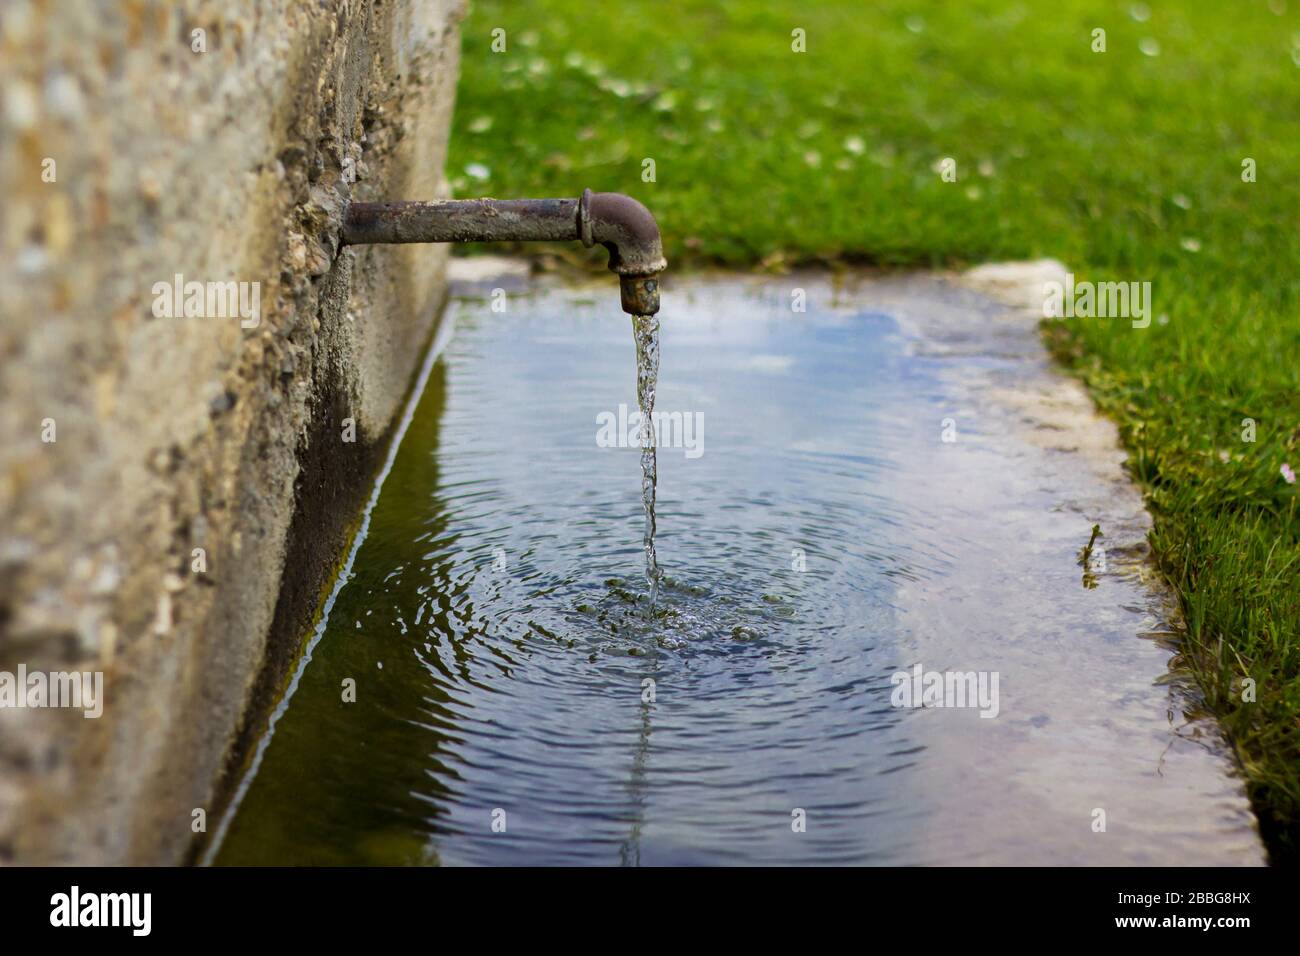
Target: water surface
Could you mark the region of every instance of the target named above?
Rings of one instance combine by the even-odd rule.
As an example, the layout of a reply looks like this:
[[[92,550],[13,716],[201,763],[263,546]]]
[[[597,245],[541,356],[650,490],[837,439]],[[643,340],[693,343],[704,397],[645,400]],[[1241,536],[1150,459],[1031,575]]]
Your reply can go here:
[[[689,448],[660,440],[656,515],[662,579],[655,618],[648,619],[639,443],[600,447],[600,417],[637,407],[633,337],[610,289],[537,292],[496,315],[482,299],[453,305],[454,332],[423,393],[349,573],[220,843],[220,864],[1104,863],[1260,862],[1262,855],[1246,803],[1212,725],[1187,724],[1158,603],[1136,574],[1114,572],[1083,588],[1076,558],[1095,516],[1058,455],[1018,435],[1013,415],[983,407],[989,380],[1019,373],[1024,356],[984,346],[967,349],[931,348],[908,311],[936,317],[980,306],[931,281],[837,293],[825,279],[689,282],[664,295],[657,410],[704,423]],[[988,720],[976,710],[892,707],[890,675],[919,663],[926,669],[995,670],[1001,675],[999,716]],[[807,295],[807,312],[791,311],[796,281]],[[942,440],[945,419],[958,423],[957,442]],[[1095,809],[1106,810],[1107,832],[1094,832]]]

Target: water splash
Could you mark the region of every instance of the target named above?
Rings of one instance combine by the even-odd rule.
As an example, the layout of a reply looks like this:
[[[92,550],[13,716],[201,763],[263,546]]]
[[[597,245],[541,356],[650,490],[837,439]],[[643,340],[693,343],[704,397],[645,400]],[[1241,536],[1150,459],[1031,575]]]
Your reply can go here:
[[[656,531],[655,506],[657,479],[656,437],[653,425],[653,413],[659,365],[659,323],[656,315],[632,315],[637,357],[637,393],[641,422],[641,438],[642,495],[645,518],[643,545],[646,562],[646,579],[649,589],[649,614],[653,614],[658,595],[661,572],[658,565],[654,540]]]

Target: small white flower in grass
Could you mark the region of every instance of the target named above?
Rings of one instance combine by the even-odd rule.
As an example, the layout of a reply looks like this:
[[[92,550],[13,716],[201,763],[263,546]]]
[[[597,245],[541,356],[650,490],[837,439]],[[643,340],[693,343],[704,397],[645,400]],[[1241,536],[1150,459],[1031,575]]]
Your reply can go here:
[[[1161,50],[1159,42],[1154,38],[1148,37],[1142,39],[1139,43],[1139,50],[1145,55],[1149,57],[1155,57],[1159,55]]]
[[[712,110],[716,107],[716,100],[712,97],[706,96],[702,96],[696,99],[694,106],[697,111],[702,112],[708,112]]]
[[[1139,3],[1131,6],[1129,12],[1132,19],[1138,22],[1146,22],[1150,17],[1151,13],[1150,8],[1145,4]]]
[[[813,149],[804,153],[803,159],[809,167],[816,168],[820,166],[821,162],[821,154]]]
[[[844,141],[844,149],[848,152],[854,155],[862,155],[865,150],[865,142],[860,136],[851,136]]]
[[[564,62],[566,66],[572,69],[581,69],[584,65],[586,61],[582,54],[577,51],[571,51],[564,57]]]
[[[489,179],[491,175],[490,169],[486,166],[480,163],[470,163],[465,168],[465,173],[472,178],[481,181]]]
[[[469,127],[470,132],[478,134],[486,132],[490,130],[493,124],[493,118],[490,116],[482,116],[473,120]]]
[[[982,196],[982,190],[977,185],[971,185],[966,188],[965,193],[968,200],[975,201],[979,200]]]
[[[1283,463],[1281,467],[1281,475],[1288,484],[1296,484],[1296,475],[1294,471],[1288,463]]]
[[[677,95],[670,91],[661,94],[656,98],[653,104],[653,108],[657,111],[662,112],[671,112],[677,106]]]
[[[1193,237],[1184,237],[1181,241],[1180,246],[1186,251],[1196,253],[1200,251],[1202,247],[1200,240]]]
[[[1229,452],[1225,450],[1219,450],[1218,455],[1220,461],[1226,464],[1231,461],[1231,456]]]
[[[1172,196],[1172,202],[1180,208],[1186,210],[1190,209],[1192,204],[1190,199],[1184,194],[1179,193]]]
[[[981,176],[988,178],[993,176],[996,171],[994,163],[990,160],[986,159],[980,161],[977,167],[977,170]]]

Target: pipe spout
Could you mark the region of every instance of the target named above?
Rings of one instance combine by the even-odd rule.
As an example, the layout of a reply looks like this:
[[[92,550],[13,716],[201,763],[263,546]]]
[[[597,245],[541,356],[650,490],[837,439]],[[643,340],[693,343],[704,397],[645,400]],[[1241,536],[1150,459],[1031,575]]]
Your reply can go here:
[[[609,268],[619,276],[622,308],[631,314],[654,315],[660,308],[658,276],[666,267],[658,226],[652,214],[639,201],[618,193],[595,193],[587,188],[580,199],[504,200],[484,199],[419,202],[350,203],[344,217],[342,244],[501,241],[581,241],[587,248],[601,243],[610,251]]]
[[[609,268],[620,276],[621,299],[624,310],[630,314],[651,315],[659,310],[658,274],[666,268],[658,225],[653,216],[643,204],[628,196],[616,193],[594,193],[587,188],[579,201],[579,237],[586,247],[599,243],[610,251]]]

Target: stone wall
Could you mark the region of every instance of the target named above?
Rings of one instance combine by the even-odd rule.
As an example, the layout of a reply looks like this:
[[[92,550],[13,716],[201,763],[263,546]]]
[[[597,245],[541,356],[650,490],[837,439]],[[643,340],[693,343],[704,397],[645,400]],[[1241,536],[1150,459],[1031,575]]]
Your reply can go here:
[[[196,820],[215,828],[223,794],[283,681],[346,542],[441,306],[445,246],[336,248],[339,217],[348,199],[431,198],[445,194],[442,170],[458,65],[460,0],[247,0],[87,3],[4,0],[0,13],[0,672],[103,671],[104,716],[87,720],[79,710],[0,707],[0,862],[172,863],[192,859],[202,839]],[[180,275],[184,296],[170,307],[163,289]],[[229,290],[245,292],[243,312],[222,306]],[[215,294],[191,298],[193,281]]]

